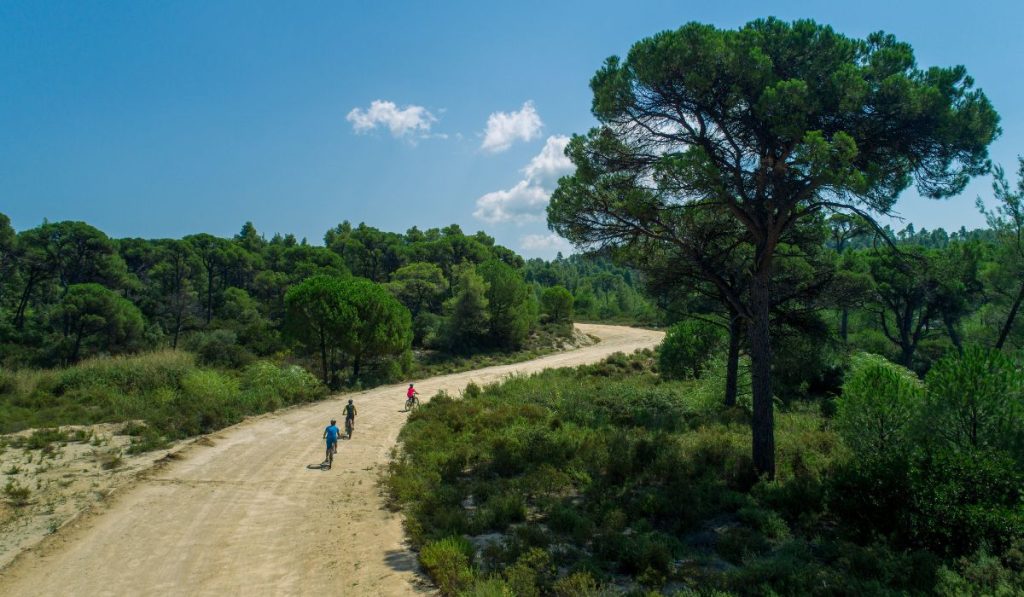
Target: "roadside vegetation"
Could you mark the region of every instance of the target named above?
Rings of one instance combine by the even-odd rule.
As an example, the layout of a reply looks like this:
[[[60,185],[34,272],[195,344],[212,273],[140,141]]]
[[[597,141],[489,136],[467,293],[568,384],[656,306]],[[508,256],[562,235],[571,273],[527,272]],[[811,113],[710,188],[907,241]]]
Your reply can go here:
[[[409,537],[420,550],[421,565],[446,595],[710,594],[715,591],[737,595],[1014,594],[1024,590],[1024,527],[1021,462],[1022,385],[1018,363],[992,352],[972,351],[941,360],[923,382],[912,373],[876,355],[854,355],[842,397],[794,401],[777,407],[779,472],[773,481],[755,476],[750,459],[750,383],[741,381],[739,406],[725,407],[720,400],[724,374],[719,363],[708,363],[704,376],[668,382],[657,370],[656,354],[615,355],[601,364],[539,374],[484,388],[470,386],[460,398],[438,395],[410,418],[386,483],[393,504],[404,511]],[[975,399],[959,398],[978,384],[989,389]]]
[[[135,356],[97,357],[63,369],[0,371],[0,435],[28,428],[42,428],[27,439],[26,447],[41,449],[56,439],[67,439],[55,428],[65,425],[84,425],[119,422],[132,423],[130,434],[137,436],[135,450],[159,448],[170,441],[213,431],[240,421],[244,417],[291,405],[318,400],[326,396],[326,388],[314,377],[297,365],[280,365],[267,361],[256,361],[237,371],[220,370],[197,364],[194,355],[181,351],[164,350]]]

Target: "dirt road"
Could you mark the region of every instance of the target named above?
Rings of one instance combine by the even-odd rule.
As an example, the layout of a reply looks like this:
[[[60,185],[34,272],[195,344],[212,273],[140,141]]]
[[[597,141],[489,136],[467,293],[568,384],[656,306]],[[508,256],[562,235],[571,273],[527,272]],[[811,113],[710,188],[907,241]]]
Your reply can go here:
[[[415,557],[404,545],[400,516],[384,510],[377,479],[407,415],[402,411],[405,386],[395,385],[337,397],[305,407],[257,417],[212,435],[179,453],[183,456],[114,498],[105,512],[86,518],[0,571],[0,594],[7,595],[325,595],[398,595],[415,593]],[[602,338],[599,344],[522,363],[433,378],[416,383],[423,398],[443,389],[456,394],[469,382],[490,383],[511,374],[595,362],[614,352],[655,346],[662,333],[614,326],[580,325],[581,330]],[[342,405],[351,396],[360,410],[354,440],[342,441],[333,470],[309,469],[323,459],[322,430],[331,417],[341,418]]]

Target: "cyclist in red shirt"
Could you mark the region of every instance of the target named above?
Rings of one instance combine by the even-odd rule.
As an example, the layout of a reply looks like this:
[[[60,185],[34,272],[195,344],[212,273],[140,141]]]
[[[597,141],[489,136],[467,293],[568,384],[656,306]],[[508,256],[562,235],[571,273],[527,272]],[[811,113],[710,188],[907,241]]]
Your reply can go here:
[[[412,410],[413,406],[418,406],[418,392],[414,389],[414,384],[410,383],[407,392],[406,409],[407,411]]]

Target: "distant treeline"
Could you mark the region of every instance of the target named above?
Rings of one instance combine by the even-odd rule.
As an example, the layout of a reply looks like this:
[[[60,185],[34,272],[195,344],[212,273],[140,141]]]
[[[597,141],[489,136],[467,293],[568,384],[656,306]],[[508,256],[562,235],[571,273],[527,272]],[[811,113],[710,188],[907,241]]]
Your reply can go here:
[[[86,222],[50,222],[16,233],[7,217],[0,213],[0,366],[11,368],[66,365],[94,355],[127,353],[160,347],[183,348],[198,354],[204,363],[238,368],[259,356],[315,358],[305,362],[314,368],[321,360],[308,332],[289,324],[288,292],[310,278],[349,280],[344,300],[380,303],[384,298],[372,290],[353,294],[355,281],[364,280],[396,299],[410,330],[392,330],[400,337],[408,332],[404,351],[416,347],[463,353],[519,349],[533,329],[543,323],[566,323],[572,319],[574,298],[582,319],[653,319],[653,309],[640,295],[632,274],[603,260],[574,257],[549,264],[537,259],[529,263],[482,232],[467,236],[458,226],[393,233],[345,222],[327,231],[321,247],[289,234],[266,238],[249,222],[231,239],[198,233],[179,239],[113,239]],[[332,337],[332,370],[354,364],[340,337]]]

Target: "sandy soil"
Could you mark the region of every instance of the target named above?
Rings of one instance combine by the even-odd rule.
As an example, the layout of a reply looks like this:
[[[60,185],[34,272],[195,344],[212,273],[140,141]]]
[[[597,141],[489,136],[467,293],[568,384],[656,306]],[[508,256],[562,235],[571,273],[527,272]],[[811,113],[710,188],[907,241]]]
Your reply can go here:
[[[0,499],[0,568],[9,563],[15,556],[73,521],[84,512],[101,507],[114,489],[131,482],[140,472],[147,471],[174,449],[131,455],[126,452],[133,437],[122,433],[125,424],[102,424],[89,426],[63,426],[60,431],[73,435],[73,441],[51,443],[44,450],[16,447],[18,440],[30,436],[31,430],[2,437],[0,444],[12,444],[0,449],[0,482],[4,487],[4,494]],[[29,489],[28,497],[15,506],[7,491],[8,487]]]
[[[0,595],[72,594],[77,595],[212,595],[216,594],[275,595],[323,594],[333,590],[359,595],[401,595],[429,591],[417,575],[415,555],[405,546],[400,516],[386,510],[377,481],[407,414],[403,412],[404,384],[339,396],[317,404],[256,417],[181,447],[147,474],[104,500],[104,507],[74,520],[0,570]],[[583,331],[602,339],[598,344],[525,362],[421,380],[416,385],[423,399],[443,390],[456,394],[469,382],[490,383],[510,375],[595,362],[614,352],[650,347],[661,341],[661,332],[613,326],[578,324]],[[346,399],[353,398],[359,410],[354,440],[342,442],[332,471],[309,467],[323,460],[322,430],[331,417],[339,418]]]

